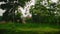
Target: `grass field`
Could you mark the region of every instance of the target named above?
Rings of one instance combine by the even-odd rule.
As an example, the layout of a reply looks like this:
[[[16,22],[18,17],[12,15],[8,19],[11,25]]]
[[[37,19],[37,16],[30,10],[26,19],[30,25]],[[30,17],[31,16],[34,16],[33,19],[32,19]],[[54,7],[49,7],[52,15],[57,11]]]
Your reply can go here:
[[[3,23],[5,24],[0,24],[0,30],[1,34],[60,34],[60,26],[56,25],[53,25],[49,24],[51,25],[47,24],[42,24],[30,23],[25,24],[17,23]]]

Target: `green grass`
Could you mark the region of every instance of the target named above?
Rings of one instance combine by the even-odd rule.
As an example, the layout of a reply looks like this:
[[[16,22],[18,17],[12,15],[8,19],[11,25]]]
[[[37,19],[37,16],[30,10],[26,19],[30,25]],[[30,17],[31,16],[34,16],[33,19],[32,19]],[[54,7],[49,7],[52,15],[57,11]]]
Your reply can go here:
[[[51,25],[48,24],[42,24],[30,23],[25,24],[17,23],[7,23],[3,24],[0,24],[0,30],[5,31],[3,30],[7,31],[6,30],[8,31],[4,33],[7,33],[10,34],[8,33],[12,34],[14,31],[15,34],[19,33],[18,34],[22,33],[20,34],[35,34],[33,33],[38,34],[45,34],[52,33],[50,34],[54,33],[53,34],[57,33],[55,34],[60,33],[60,26],[54,25],[49,24]],[[5,32],[1,32],[3,33]]]

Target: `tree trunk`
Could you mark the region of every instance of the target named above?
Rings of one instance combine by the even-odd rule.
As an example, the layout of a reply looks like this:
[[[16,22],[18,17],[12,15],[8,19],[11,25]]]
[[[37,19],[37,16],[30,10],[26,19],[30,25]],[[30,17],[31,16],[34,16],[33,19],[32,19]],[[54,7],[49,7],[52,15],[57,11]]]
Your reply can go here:
[[[26,20],[24,16],[22,19],[22,23],[25,24],[26,24]]]

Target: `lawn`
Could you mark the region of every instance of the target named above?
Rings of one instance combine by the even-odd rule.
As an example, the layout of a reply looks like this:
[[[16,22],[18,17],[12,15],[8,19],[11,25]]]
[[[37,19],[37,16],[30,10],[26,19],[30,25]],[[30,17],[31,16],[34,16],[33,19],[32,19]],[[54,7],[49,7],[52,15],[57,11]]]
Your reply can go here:
[[[25,24],[17,23],[3,23],[5,24],[0,24],[0,30],[1,34],[60,34],[60,26],[56,25],[53,25],[49,24],[51,25],[47,24],[42,24],[30,23]]]

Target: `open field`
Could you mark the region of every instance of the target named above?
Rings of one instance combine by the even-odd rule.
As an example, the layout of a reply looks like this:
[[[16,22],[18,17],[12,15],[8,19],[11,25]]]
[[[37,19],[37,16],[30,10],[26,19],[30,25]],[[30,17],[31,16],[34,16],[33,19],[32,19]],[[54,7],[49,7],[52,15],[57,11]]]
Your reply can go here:
[[[3,23],[5,24],[0,24],[0,30],[1,34],[60,34],[60,26],[56,25],[43,24],[30,23],[25,24],[17,23]]]

